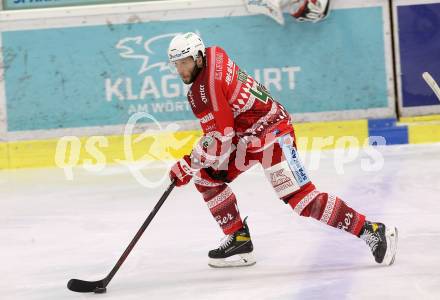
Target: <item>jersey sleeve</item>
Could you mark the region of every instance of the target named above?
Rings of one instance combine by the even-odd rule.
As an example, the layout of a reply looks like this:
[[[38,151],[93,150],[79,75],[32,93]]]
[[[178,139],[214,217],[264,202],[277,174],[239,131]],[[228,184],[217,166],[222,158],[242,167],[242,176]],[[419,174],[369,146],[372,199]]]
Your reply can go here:
[[[208,53],[207,58],[208,69],[207,83],[209,91],[210,105],[210,111],[212,114],[212,119],[206,118],[206,123],[202,126],[204,134],[200,140],[195,146],[192,153],[193,159],[198,162],[200,166],[204,168],[212,166],[217,168],[221,162],[227,160],[233,148],[232,144],[235,134],[233,113],[227,98],[227,90],[228,86],[226,70],[229,59],[224,50],[218,47],[212,47],[207,49]]]
[[[227,90],[229,83],[227,79],[228,62],[231,61],[225,51],[219,47],[212,47],[207,50],[211,52],[208,58],[208,68],[209,72],[208,76],[209,84],[209,92],[211,97],[212,111],[218,132],[225,137],[232,137],[234,134],[234,120],[233,113],[227,98]]]

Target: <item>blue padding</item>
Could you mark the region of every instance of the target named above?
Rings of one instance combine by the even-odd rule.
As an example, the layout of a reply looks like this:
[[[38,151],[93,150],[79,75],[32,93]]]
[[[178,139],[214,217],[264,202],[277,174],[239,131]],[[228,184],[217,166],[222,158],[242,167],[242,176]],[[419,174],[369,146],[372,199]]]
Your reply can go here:
[[[368,127],[369,129],[384,128],[395,127],[396,125],[396,119],[394,118],[388,118],[384,119],[376,119],[368,120]]]
[[[408,130],[407,126],[396,126],[396,119],[392,118],[385,119],[380,119],[368,120],[368,128],[370,137],[375,136],[381,136],[385,138],[387,145],[402,144],[408,144]]]

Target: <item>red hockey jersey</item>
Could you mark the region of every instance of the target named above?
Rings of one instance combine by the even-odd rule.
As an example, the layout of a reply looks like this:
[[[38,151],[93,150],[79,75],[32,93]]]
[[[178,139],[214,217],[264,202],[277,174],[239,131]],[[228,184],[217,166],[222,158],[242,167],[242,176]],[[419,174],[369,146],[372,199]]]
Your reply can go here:
[[[293,130],[289,115],[283,106],[273,99],[267,89],[242,70],[233,62],[222,48],[214,46],[206,49],[206,65],[198,76],[188,92],[188,100],[195,115],[199,120],[205,136],[211,136],[222,142],[235,137],[236,141],[240,140],[247,142],[253,137],[259,138],[261,142],[259,146],[248,150],[254,152],[259,151],[265,147],[264,143],[267,143],[266,137],[270,132],[278,136]]]

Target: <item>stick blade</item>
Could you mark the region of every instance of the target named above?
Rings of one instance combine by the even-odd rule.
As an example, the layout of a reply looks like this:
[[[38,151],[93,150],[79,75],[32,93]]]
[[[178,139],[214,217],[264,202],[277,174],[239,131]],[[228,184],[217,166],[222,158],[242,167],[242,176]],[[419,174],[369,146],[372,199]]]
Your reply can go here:
[[[72,291],[82,293],[87,293],[94,292],[98,290],[102,290],[105,289],[104,282],[103,280],[95,281],[87,281],[76,279],[70,279],[67,285],[67,288]]]

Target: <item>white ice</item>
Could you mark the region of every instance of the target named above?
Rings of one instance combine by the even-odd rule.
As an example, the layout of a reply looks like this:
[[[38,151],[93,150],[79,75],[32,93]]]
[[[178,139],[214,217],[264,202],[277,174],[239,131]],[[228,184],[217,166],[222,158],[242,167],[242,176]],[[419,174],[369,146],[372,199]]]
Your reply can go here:
[[[376,264],[367,246],[360,240],[348,234],[326,226],[315,220],[296,216],[290,207],[278,200],[260,169],[255,169],[242,175],[231,185],[237,196],[242,216],[247,215],[255,248],[257,264],[253,267],[229,269],[212,269],[207,266],[207,251],[219,244],[222,234],[193,185],[174,190],[108,287],[107,294],[77,294],[68,290],[65,285],[69,279],[99,280],[109,272],[164,190],[166,184],[156,188],[146,188],[140,185],[124,166],[110,166],[99,173],[91,173],[80,168],[74,169],[74,178],[69,182],[61,169],[0,171],[0,299],[275,299],[440,299],[440,144],[416,146],[394,146],[379,148],[384,158],[384,167],[377,171],[363,171],[360,162],[369,157],[363,150],[354,161],[344,164],[343,173],[335,167],[333,151],[324,152],[318,169],[309,172],[319,190],[337,194],[350,205],[366,215],[368,219],[396,225],[399,230],[398,252],[395,264],[389,267]],[[154,169],[145,176],[160,177],[165,170]]]

